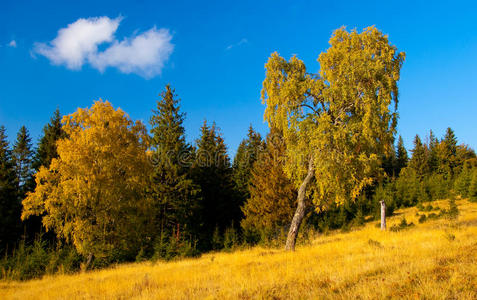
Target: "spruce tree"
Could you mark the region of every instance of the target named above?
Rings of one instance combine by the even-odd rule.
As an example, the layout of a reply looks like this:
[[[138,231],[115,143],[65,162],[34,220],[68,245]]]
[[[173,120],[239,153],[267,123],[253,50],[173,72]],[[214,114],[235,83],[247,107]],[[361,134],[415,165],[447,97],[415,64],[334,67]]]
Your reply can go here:
[[[196,156],[193,168],[194,182],[199,184],[201,191],[201,213],[203,225],[202,236],[200,247],[205,250],[211,248],[211,238],[215,229],[222,234],[226,228],[231,226],[233,222],[237,223],[241,216],[238,198],[234,186],[232,169],[224,141],[215,125],[209,126],[205,120],[201,130],[201,135],[196,142]]]
[[[244,201],[249,198],[250,194],[249,190],[249,186],[252,168],[254,163],[262,152],[264,147],[262,139],[259,133],[255,132],[250,125],[248,132],[247,138],[242,141],[239,146],[233,163],[233,171],[234,181],[238,192],[243,202]]]
[[[28,192],[33,191],[34,187],[33,172],[32,164],[33,160],[33,154],[31,140],[28,131],[25,126],[22,126],[17,134],[17,138],[12,151],[13,159],[15,164],[16,172],[19,184],[19,196],[22,201]]]
[[[428,165],[428,169],[430,173],[432,173],[438,170],[439,164],[438,148],[439,142],[437,138],[435,136],[432,130],[430,130],[429,137],[429,143],[428,150],[429,148]]]
[[[161,94],[161,98],[157,103],[157,108],[150,120],[152,137],[151,142],[153,167],[152,180],[152,193],[155,205],[155,225],[156,233],[170,234],[175,233],[177,237],[184,235],[189,239],[191,235],[196,236],[199,229],[197,220],[199,187],[193,183],[190,172],[192,150],[190,145],[186,143],[183,123],[185,115],[180,112],[179,100],[173,89],[168,84]]]
[[[283,168],[285,159],[285,146],[283,138],[279,130],[272,128],[266,139],[266,147],[264,152],[253,165],[250,187],[250,197],[244,205],[242,209],[245,216],[241,223],[242,228],[248,233],[259,233],[262,237],[269,238],[273,236],[281,229],[288,225],[294,213],[296,202],[297,191],[294,185],[284,172]]]
[[[409,162],[409,167],[413,168],[415,171],[418,178],[422,178],[428,171],[427,150],[425,146],[426,145],[423,145],[419,135],[416,135],[414,141],[414,147],[412,151],[412,156]]]
[[[48,124],[44,126],[43,131],[43,135],[40,140],[38,146],[37,152],[33,161],[33,167],[37,172],[41,166],[48,168],[50,164],[52,159],[58,157],[57,151],[57,147],[56,143],[58,140],[67,137],[62,127],[61,121],[61,117],[59,109],[56,109]]]
[[[404,145],[403,139],[402,136],[399,136],[396,153],[396,161],[395,176],[399,176],[401,170],[407,166],[409,160],[407,151]]]
[[[440,161],[441,163],[439,167],[439,171],[443,174],[449,178],[453,178],[454,173],[454,169],[456,166],[457,143],[457,139],[452,129],[448,127],[444,138],[441,142],[440,153]]]
[[[465,164],[469,164],[470,167],[475,166],[477,167],[477,156],[474,150],[469,146],[464,144],[459,144],[461,145],[457,145],[456,157],[455,161],[456,165],[454,169],[454,173],[456,174],[460,173],[465,165]]]
[[[397,179],[395,183],[395,187],[396,193],[395,192],[396,200],[396,207],[406,207],[414,205],[418,202],[421,197],[421,183],[416,173],[415,169],[409,166],[401,170],[401,175]]]
[[[0,254],[9,246],[13,246],[19,238],[21,226],[21,205],[17,193],[18,184],[15,167],[14,163],[12,159],[12,155],[7,138],[4,127],[0,125]]]
[[[391,151],[381,154],[381,161],[382,167],[385,173],[388,178],[393,178],[398,175],[396,175],[396,167],[397,161],[396,152],[394,144],[391,144]]]
[[[462,170],[455,180],[454,187],[455,192],[463,198],[467,198],[469,192],[472,179],[473,171],[470,166],[470,163],[466,163],[462,169]]]

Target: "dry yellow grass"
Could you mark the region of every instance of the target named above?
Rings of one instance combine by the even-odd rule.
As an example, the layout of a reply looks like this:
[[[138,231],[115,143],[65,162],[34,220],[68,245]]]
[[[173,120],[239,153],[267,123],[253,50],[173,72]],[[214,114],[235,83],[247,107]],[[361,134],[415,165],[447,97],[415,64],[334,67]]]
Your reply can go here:
[[[7,299],[291,299],[380,299],[384,298],[431,299],[477,299],[477,205],[462,200],[458,202],[460,213],[458,220],[439,219],[419,224],[415,215],[418,209],[412,208],[398,211],[398,215],[388,220],[390,226],[399,222],[403,215],[417,226],[398,232],[381,232],[372,222],[361,229],[347,233],[337,233],[317,237],[309,246],[301,246],[293,253],[257,247],[252,249],[228,253],[207,254],[199,258],[167,263],[146,263],[123,265],[110,269],[74,275],[59,275],[26,282],[0,282],[0,299]],[[442,207],[447,207],[447,201],[436,202]]]

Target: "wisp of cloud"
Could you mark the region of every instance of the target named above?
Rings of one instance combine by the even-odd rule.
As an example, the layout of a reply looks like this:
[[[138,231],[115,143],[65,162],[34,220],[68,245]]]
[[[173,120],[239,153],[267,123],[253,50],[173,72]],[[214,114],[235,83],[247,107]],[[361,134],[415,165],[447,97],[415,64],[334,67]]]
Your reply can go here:
[[[111,19],[107,17],[94,17],[85,19],[79,19],[65,28],[60,29],[56,38],[48,43],[36,43],[34,47],[35,52],[46,57],[55,65],[63,65],[72,70],[78,70],[87,63],[102,72],[109,67],[114,67],[123,73],[134,73],[146,78],[151,78],[161,73],[165,63],[175,47],[171,42],[172,36],[168,29],[158,29],[154,27],[144,33],[125,38],[121,41],[117,40],[114,35],[122,19],[120,18]],[[104,43],[111,43],[104,51],[99,51],[98,46]]]

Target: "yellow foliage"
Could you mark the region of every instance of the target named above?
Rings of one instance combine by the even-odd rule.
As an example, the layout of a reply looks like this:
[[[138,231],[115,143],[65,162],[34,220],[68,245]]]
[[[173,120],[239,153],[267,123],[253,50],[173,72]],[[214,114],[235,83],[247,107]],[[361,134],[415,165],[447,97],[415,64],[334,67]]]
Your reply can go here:
[[[22,218],[25,219],[32,215],[44,215],[42,220],[47,230],[54,230],[59,237],[73,242],[79,252],[85,255],[91,253],[100,257],[110,250],[126,250],[136,247],[144,230],[143,226],[148,204],[144,192],[147,182],[149,163],[146,153],[146,128],[139,122],[134,123],[121,109],[115,110],[109,102],[98,101],[89,109],[79,109],[74,113],[63,118],[63,128],[68,137],[57,142],[58,159],[53,159],[49,169],[41,168],[36,175],[36,189],[24,200]]]
[[[233,253],[210,253],[199,258],[167,263],[153,263],[149,262],[119,266],[114,268],[75,275],[60,275],[27,282],[0,282],[0,298],[5,299],[477,299],[477,204],[462,200],[457,202],[460,212],[459,220],[455,221],[440,219],[421,224],[417,222],[416,207],[398,211],[398,216],[389,219],[388,225],[398,224],[403,216],[418,225],[399,232],[381,232],[373,222],[361,229],[347,233],[336,233],[325,236],[319,236],[308,245],[299,246],[295,252],[262,248],[258,247]],[[447,200],[436,203],[441,207],[447,208]]]
[[[266,65],[266,77],[263,83],[262,96],[263,102],[267,105],[264,116],[271,126],[283,131],[287,146],[287,161],[284,171],[300,186],[307,172],[309,159],[312,157],[316,182],[308,193],[313,196],[316,207],[321,206],[324,201],[335,201],[340,203],[349,198],[356,198],[364,187],[381,175],[379,155],[390,151],[397,120],[397,102],[398,92],[397,83],[405,55],[388,42],[388,37],[372,26],[360,33],[354,31],[348,32],[343,28],[336,30],[330,40],[331,48],[319,55],[320,70],[318,74],[308,74],[305,64],[294,55],[288,62],[276,53],[272,54]]]

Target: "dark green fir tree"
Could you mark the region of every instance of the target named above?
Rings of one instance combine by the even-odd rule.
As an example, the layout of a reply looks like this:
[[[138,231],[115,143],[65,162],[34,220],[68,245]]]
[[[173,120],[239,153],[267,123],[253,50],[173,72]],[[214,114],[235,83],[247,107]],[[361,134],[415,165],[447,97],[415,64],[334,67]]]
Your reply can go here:
[[[430,173],[433,173],[437,171],[439,166],[439,159],[438,150],[439,142],[432,130],[430,130],[429,137],[429,143],[428,150],[429,148],[428,163],[428,168]]]
[[[239,146],[233,162],[233,173],[234,181],[242,203],[250,197],[249,184],[250,184],[251,172],[254,163],[263,152],[264,150],[264,143],[259,133],[255,132],[251,125],[248,131],[247,138],[242,141]]]
[[[233,223],[237,224],[241,217],[240,205],[233,179],[233,171],[224,141],[215,124],[208,126],[206,120],[201,128],[201,135],[196,143],[197,150],[194,165],[194,181],[200,185],[202,198],[201,205],[201,214],[203,222],[203,230],[201,248],[206,249],[211,247],[211,238],[216,228],[221,235],[224,233],[226,228],[231,227]]]
[[[28,192],[33,191],[34,187],[34,182],[33,175],[34,173],[32,165],[33,161],[33,154],[31,140],[28,131],[25,126],[22,126],[19,131],[13,149],[12,154],[15,165],[16,172],[19,184],[19,192],[18,194],[21,200],[23,200]]]
[[[66,134],[62,128],[60,110],[56,109],[48,124],[44,126],[43,131],[43,135],[40,139],[38,146],[37,152],[33,161],[33,167],[37,172],[41,166],[48,168],[50,164],[52,159],[58,157],[57,148],[56,142],[60,139],[66,138]]]
[[[449,127],[446,131],[445,138],[441,141],[440,158],[440,164],[439,169],[440,173],[444,174],[448,178],[453,178],[454,174],[454,169],[457,164],[457,139],[455,135],[453,130]]]
[[[21,212],[21,205],[17,195],[18,183],[15,165],[12,158],[12,154],[7,139],[5,129],[2,125],[0,128],[0,253],[3,253],[8,247],[13,248],[19,238],[21,230],[21,222],[20,218]]]
[[[418,178],[422,178],[428,171],[427,150],[425,146],[422,142],[419,136],[420,135],[416,135],[414,141],[414,147],[412,151],[412,156],[409,162],[409,167],[413,169],[418,177]]]
[[[407,166],[409,159],[407,151],[404,145],[404,142],[402,136],[399,136],[396,152],[396,159],[395,172],[395,176],[399,176],[401,170]]]
[[[165,89],[160,95],[161,99],[157,103],[157,110],[154,110],[150,121],[151,127],[151,142],[153,169],[151,190],[155,208],[155,217],[154,226],[157,235],[169,235],[173,234],[178,238],[195,239],[200,228],[200,224],[198,220],[199,196],[199,186],[193,183],[190,170],[193,152],[190,145],[186,143],[183,123],[185,115],[180,112],[179,100],[173,89],[168,84]]]

